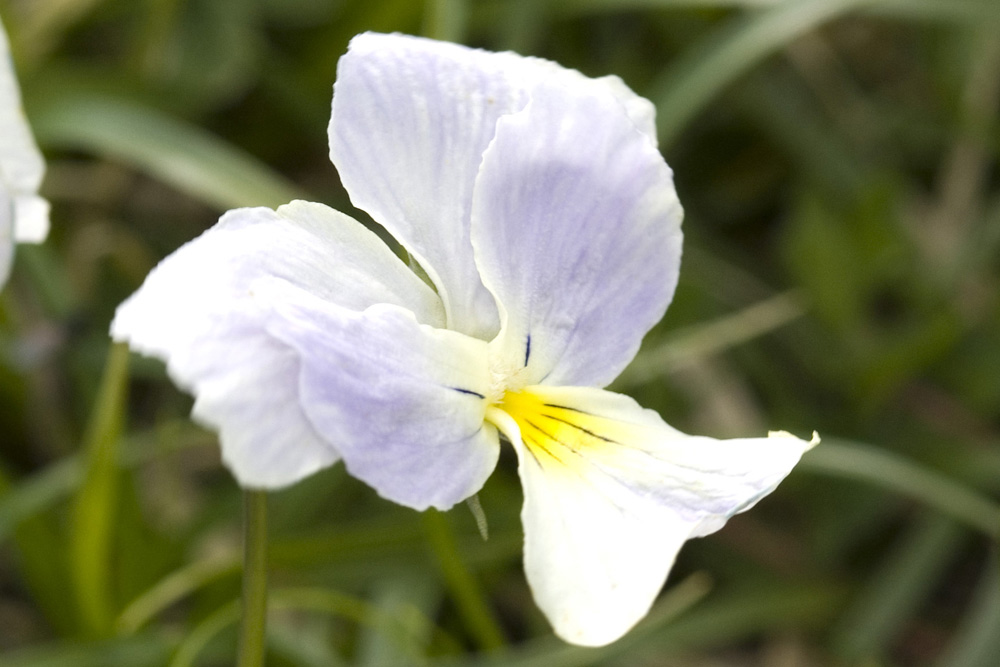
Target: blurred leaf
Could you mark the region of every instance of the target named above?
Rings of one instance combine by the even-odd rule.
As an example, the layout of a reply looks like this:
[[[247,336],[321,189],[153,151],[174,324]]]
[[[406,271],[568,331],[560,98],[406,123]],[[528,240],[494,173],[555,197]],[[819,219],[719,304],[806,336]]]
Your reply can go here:
[[[421,664],[427,662],[421,659],[426,653],[427,646],[435,639],[434,626],[428,619],[434,617],[442,598],[442,588],[437,580],[420,571],[402,570],[374,583],[374,589],[369,596],[378,614],[373,625],[363,627],[358,641],[357,656],[355,663],[357,667],[380,667],[386,665]],[[391,624],[399,625],[402,620],[414,617],[418,620],[403,637],[404,642],[385,642],[385,635],[392,632],[392,628],[384,626]],[[449,647],[454,651],[461,653],[461,647],[456,642]]]
[[[835,627],[831,640],[837,654],[852,664],[864,658],[880,659],[888,656],[892,643],[919,612],[928,595],[938,585],[945,570],[963,545],[962,531],[953,521],[936,515],[923,518],[908,529],[878,566],[873,568],[869,580]]]
[[[0,545],[19,524],[37,514],[46,511],[78,489],[84,478],[84,463],[78,455],[60,460],[30,477],[0,486]],[[126,468],[142,464],[151,458],[169,453],[172,447],[189,447],[199,443],[192,436],[204,436],[205,432],[185,420],[184,424],[165,424],[163,430],[177,431],[182,436],[170,440],[171,447],[156,448],[149,440],[157,440],[145,433],[133,434],[125,441],[119,464]]]
[[[83,445],[87,463],[83,483],[76,497],[70,532],[71,575],[84,632],[91,636],[100,637],[110,634],[112,615],[111,572],[111,540],[118,494],[118,450],[123,428],[128,376],[129,349],[125,344],[115,343],[110,346],[105,369]]]
[[[467,628],[481,650],[495,651],[503,647],[506,643],[503,631],[481,586],[469,570],[458,547],[450,523],[450,515],[431,508],[423,512],[421,517],[428,541],[437,561],[440,572]]]
[[[967,22],[974,22],[1000,18],[1000,6],[991,0],[878,0],[859,8],[866,13],[897,18],[928,20],[932,21],[945,20]],[[557,0],[557,5],[563,13],[570,15],[660,9],[665,10],[703,8],[764,9],[783,4],[794,4],[800,0]]]
[[[78,627],[78,619],[74,608],[66,603],[66,592],[70,587],[68,572],[70,565],[66,552],[59,516],[54,513],[33,513],[29,517],[15,518],[10,527],[14,536],[18,566],[27,588],[49,623],[60,633],[68,635],[75,634]],[[9,490],[10,486],[5,474],[0,469],[0,491],[5,501],[14,496]]]
[[[242,562],[239,554],[228,557],[218,557],[189,564],[177,571],[170,574],[130,603],[120,614],[115,624],[116,633],[131,636],[144,627],[147,623],[164,610],[208,583],[220,577],[239,574],[242,568]]]
[[[672,333],[669,338],[651,349],[644,348],[615,383],[619,387],[626,387],[654,380],[682,365],[724,352],[730,348],[766,334],[803,316],[805,310],[797,293],[785,293],[754,304],[734,313],[703,324],[693,325]]]
[[[82,467],[77,459],[69,458],[57,462],[28,479],[21,481],[14,485],[3,484],[7,487],[0,496],[0,545],[4,542],[13,530],[23,521],[47,509],[76,489],[83,478]]]
[[[165,664],[174,644],[170,639],[153,634],[130,638],[109,640],[82,644],[63,642],[6,653],[3,657],[3,667],[161,667]]]
[[[240,617],[240,600],[233,600],[218,609],[194,627],[179,645],[168,667],[194,667],[199,655],[212,640],[225,629],[236,624]],[[235,655],[235,645],[231,654]]]
[[[310,587],[295,588],[278,588],[271,591],[272,609],[283,610],[313,611],[356,623],[371,631],[382,633],[382,640],[391,642],[408,657],[401,664],[412,664],[415,660],[419,662],[421,639],[441,632],[420,611],[411,605],[403,605],[391,610],[381,609],[362,599],[335,590]]]
[[[469,0],[425,0],[426,4],[424,35],[436,39],[461,43],[465,41],[465,35],[467,28],[469,9]]]
[[[797,37],[871,0],[799,0],[776,4],[767,10],[733,18],[671,64],[645,92],[657,107],[658,133],[662,144],[668,148],[692,119],[737,78]]]
[[[1000,570],[1000,564],[995,551],[987,561],[985,569],[976,591],[976,598],[971,607],[962,620],[961,625],[952,642],[936,664],[939,667],[994,667],[1000,651]]]
[[[655,603],[650,613],[626,636],[608,646],[597,648],[588,648],[568,645],[554,637],[547,637],[479,659],[445,660],[438,663],[443,667],[493,667],[583,667],[624,655],[650,637],[662,632],[666,626],[701,601],[709,591],[710,583],[708,577],[702,574],[695,574],[673,586]]]
[[[72,94],[51,97],[36,106],[33,124],[39,143],[49,148],[82,150],[129,164],[220,210],[245,206],[268,206],[273,208],[304,196],[298,189],[252,157],[202,130],[165,115],[157,109],[146,107],[134,102],[95,95]]]
[[[883,488],[919,501],[969,527],[979,531],[994,539],[1000,537],[1000,505],[983,495],[929,469],[884,450],[856,443],[827,438],[822,443],[805,454],[800,464],[799,469],[830,475],[837,475],[869,482]]]
[[[261,69],[261,61],[267,60],[266,39],[259,24],[257,2],[251,3],[242,0],[175,0],[168,17],[162,16],[166,10],[150,16],[149,29],[162,30],[169,27],[172,31],[161,37],[163,43],[161,52],[145,51],[144,65],[174,94],[197,100],[199,105],[208,108],[240,98],[253,85]],[[173,19],[173,23],[165,22],[164,18]]]

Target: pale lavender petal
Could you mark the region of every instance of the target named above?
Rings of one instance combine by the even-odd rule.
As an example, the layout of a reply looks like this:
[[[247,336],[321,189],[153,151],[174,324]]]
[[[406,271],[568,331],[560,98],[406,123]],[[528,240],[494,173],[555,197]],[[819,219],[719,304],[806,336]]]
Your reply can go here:
[[[489,381],[485,342],[452,331],[420,325],[406,309],[386,304],[375,305],[360,313],[332,305],[285,283],[270,281],[255,288],[269,293],[275,314],[268,323],[269,331],[296,350],[302,363],[300,390],[302,407],[317,430],[337,445],[350,474],[370,484],[382,497],[416,509],[447,508],[477,492],[495,466],[500,446],[495,428],[483,422]]]
[[[318,434],[301,410],[298,390],[300,362],[295,351],[265,331],[270,309],[263,307],[252,286],[263,277],[279,277],[347,308],[361,309],[378,302],[405,304],[424,322],[443,323],[443,312],[438,298],[372,233],[347,216],[319,204],[296,202],[275,211],[266,208],[232,210],[214,227],[170,256],[151,272],[142,287],[119,307],[112,325],[112,336],[145,354],[165,360],[173,380],[196,396],[194,416],[219,431],[224,460],[243,486],[276,487],[289,484],[337,460],[336,444]]]
[[[365,33],[354,38],[338,66],[330,128],[331,157],[354,205],[368,212],[397,238],[427,271],[446,305],[449,328],[487,339],[497,332],[498,325],[495,304],[481,284],[473,261],[468,226],[472,188],[482,155],[493,135],[496,119],[522,107],[526,101],[525,92],[509,76],[509,58],[456,45],[406,36]]]
[[[525,382],[559,385],[604,385],[611,381],[635,355],[644,334],[661,318],[673,295],[679,273],[682,211],[673,186],[672,173],[646,134],[639,131],[616,97],[564,82],[536,87],[525,111],[499,119],[495,139],[486,152],[474,192],[472,237],[482,278],[499,302],[504,328],[497,344],[508,365],[523,365]]]
[[[635,123],[655,143],[652,104],[635,95],[616,76],[593,80],[549,61],[506,53],[494,53],[415,37],[366,33],[353,38],[349,51],[339,62],[330,127],[331,157],[354,204],[385,226],[426,270],[446,305],[449,328],[487,340],[499,330],[495,302],[481,283],[470,244],[470,212],[474,183],[484,151],[493,137],[498,118],[523,109],[535,87],[553,79],[620,99]]]

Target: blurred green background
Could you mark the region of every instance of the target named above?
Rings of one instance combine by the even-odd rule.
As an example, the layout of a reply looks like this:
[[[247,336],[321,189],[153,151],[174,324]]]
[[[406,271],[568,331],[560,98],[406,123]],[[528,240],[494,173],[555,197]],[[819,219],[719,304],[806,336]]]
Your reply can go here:
[[[520,489],[510,451],[479,497],[491,531],[484,542],[467,507],[423,515],[385,502],[338,466],[270,497],[272,583],[268,665],[635,666],[877,666],[994,667],[1000,663],[1000,578],[996,550],[1000,521],[1000,186],[996,169],[1000,145],[1000,2],[983,0],[1,0],[0,12],[10,36],[27,112],[49,164],[43,194],[53,202],[52,233],[44,246],[19,246],[13,276],[0,296],[0,664],[7,666],[232,665],[240,580],[240,491],[219,462],[214,438],[186,418],[192,401],[168,382],[161,364],[110,349],[106,331],[113,311],[161,257],[208,228],[227,207],[281,204],[297,196],[352,211],[327,156],[326,128],[336,64],[352,35],[364,30],[401,31],[550,58],[594,76],[615,73],[657,105],[661,144],[686,210],[684,263],[675,303],[616,386],[685,431],[723,437],[783,429],[825,437],[775,493],[715,535],[688,543],[652,615],[625,639],[599,651],[569,647],[554,639],[530,598],[521,569]]]

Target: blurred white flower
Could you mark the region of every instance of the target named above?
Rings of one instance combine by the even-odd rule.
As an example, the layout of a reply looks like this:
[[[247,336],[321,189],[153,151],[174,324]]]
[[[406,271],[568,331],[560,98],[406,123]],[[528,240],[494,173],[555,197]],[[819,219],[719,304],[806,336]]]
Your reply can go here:
[[[49,224],[49,203],[37,195],[44,173],[45,166],[22,109],[19,89],[11,58],[6,32],[0,24],[0,287],[4,284],[9,275],[13,257],[13,247],[16,242],[40,243],[47,235]]]
[[[243,486],[282,487],[338,460],[387,499],[418,509],[450,507],[478,491],[497,463],[501,435],[516,448],[524,491],[525,567],[535,598],[561,637],[576,644],[599,645],[619,638],[648,611],[685,540],[712,532],[775,488],[811,444],[783,432],[764,438],[721,441],[682,434],[625,396],[600,389],[620,373],[672,299],[680,267],[682,214],[669,169],[655,146],[652,105],[615,78],[590,79],[546,61],[397,35],[358,35],[339,64],[330,129],[331,157],[353,202],[388,230],[430,279],[432,289],[365,226],[320,204],[297,202],[278,208],[229,211],[216,226],[163,261],[116,314],[111,334],[142,352],[165,359],[173,379],[196,396],[194,416],[220,431],[224,460]]]

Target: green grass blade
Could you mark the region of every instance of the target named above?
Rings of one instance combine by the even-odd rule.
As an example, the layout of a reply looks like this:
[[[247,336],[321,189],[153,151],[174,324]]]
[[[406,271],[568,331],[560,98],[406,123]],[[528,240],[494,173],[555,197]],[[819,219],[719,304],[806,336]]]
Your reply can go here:
[[[6,653],[2,657],[3,667],[160,667],[166,663],[174,644],[170,639],[157,635],[149,635],[87,643],[60,642],[47,645],[42,645]]]
[[[131,165],[218,209],[257,205],[275,207],[304,196],[300,190],[256,159],[203,130],[136,102],[92,94],[68,93],[60,96],[49,96],[34,109],[33,126],[40,145],[52,149],[83,150]]]
[[[615,387],[630,387],[652,381],[680,366],[720,353],[730,348],[771,332],[803,316],[807,312],[799,295],[793,292],[786,292],[754,304],[736,312],[702,324],[694,325],[680,330],[671,335],[668,340],[647,351],[643,350],[615,383]]]
[[[938,515],[927,517],[911,526],[884,560],[873,572],[858,597],[835,628],[831,640],[836,653],[851,664],[868,657],[877,658],[886,656],[891,643],[919,611],[958,551],[963,546],[962,529],[951,520]]]
[[[70,536],[71,578],[84,632],[88,635],[100,637],[110,634],[112,613],[110,550],[118,482],[118,451],[123,425],[128,377],[128,348],[123,344],[114,344],[110,347],[103,376],[84,443],[87,464],[84,481],[76,498],[73,510]]]
[[[560,0],[556,4],[559,14],[566,16],[572,16],[643,10],[721,9],[725,8],[762,9],[781,4],[787,0]]]
[[[503,632],[481,587],[468,568],[460,553],[447,515],[429,508],[422,515],[423,522],[430,545],[437,559],[440,571],[470,633],[481,649],[488,651],[501,649],[506,644]]]
[[[967,613],[952,643],[938,662],[936,667],[994,667],[1000,654],[1000,574],[1000,561],[995,554],[986,562],[986,569],[980,581],[976,597],[970,609]]]
[[[241,605],[239,600],[233,600],[218,609],[193,628],[180,644],[168,667],[193,667],[196,663],[198,656],[205,648],[211,640],[228,627],[237,623],[241,614]]]
[[[39,472],[15,482],[5,481],[0,487],[0,545],[23,522],[51,508],[71,494],[78,490],[84,479],[84,464],[82,456],[72,456],[56,462]],[[185,419],[181,422],[167,425],[163,430],[179,433],[178,437],[165,447],[160,445],[158,435],[154,433],[137,433],[123,441],[120,464],[123,468],[132,468],[160,455],[167,454],[177,449],[206,444],[215,446],[215,438]]]
[[[868,0],[803,0],[794,2],[784,2],[764,11],[737,17],[726,23],[697,48],[692,49],[675,61],[645,93],[657,105],[657,121],[660,140],[665,147],[673,143],[688,123],[728,86],[739,77],[797,37],[850,11]]]
[[[0,493],[0,545],[4,542],[21,522],[49,508],[75,490],[83,479],[82,468],[77,458],[59,460],[27,480],[12,483]]]
[[[433,617],[440,605],[442,594],[440,582],[435,577],[427,577],[423,571],[404,571],[391,573],[375,582],[372,590],[368,595],[374,608],[380,613],[372,619],[373,625],[361,628],[355,660],[356,667],[377,667],[394,664],[422,664],[422,657],[426,652],[426,648],[433,638],[434,625],[424,619]],[[402,619],[416,618],[411,631],[402,637],[405,642],[386,642],[385,636],[393,632],[395,626],[399,626]],[[455,649],[462,652],[456,644]]]
[[[458,42],[464,42],[467,29],[469,10],[468,0],[426,0],[427,8],[425,12],[424,33],[427,37],[442,40]]]
[[[880,0],[865,11],[867,13],[894,18],[935,22],[945,21],[978,24],[983,21],[991,21],[1000,20],[1000,4],[992,0],[949,0],[945,2],[938,0]]]
[[[235,554],[228,557],[216,557],[209,560],[198,561],[173,572],[130,603],[120,614],[115,624],[116,630],[119,634],[129,635],[135,633],[161,612],[202,587],[223,577],[240,573],[242,565],[239,555]]]
[[[890,452],[865,445],[826,438],[820,445],[804,455],[799,468],[807,471],[850,478],[868,482],[921,502],[994,539],[1000,534],[1000,505],[959,483]]]
[[[496,656],[455,661],[446,660],[439,663],[444,667],[475,667],[585,667],[628,655],[636,648],[667,631],[671,623],[705,597],[711,586],[709,578],[702,574],[695,574],[668,589],[644,620],[620,640],[604,647],[590,648],[569,645],[553,636],[543,638],[510,649]]]

